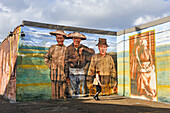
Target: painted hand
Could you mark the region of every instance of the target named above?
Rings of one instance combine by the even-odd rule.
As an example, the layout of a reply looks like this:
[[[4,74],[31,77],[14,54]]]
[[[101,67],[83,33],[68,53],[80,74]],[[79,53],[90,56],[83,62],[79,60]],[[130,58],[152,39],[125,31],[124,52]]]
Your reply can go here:
[[[79,50],[79,54],[81,55],[84,48],[82,46]]]

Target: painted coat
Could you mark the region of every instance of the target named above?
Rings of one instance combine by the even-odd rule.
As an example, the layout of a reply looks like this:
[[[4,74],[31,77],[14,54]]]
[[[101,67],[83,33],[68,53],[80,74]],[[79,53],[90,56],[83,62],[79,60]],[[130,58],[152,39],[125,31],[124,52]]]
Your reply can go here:
[[[105,54],[107,55],[105,57],[101,57],[100,53],[98,54],[94,54],[96,55],[92,56],[90,66],[88,71],[88,75],[93,76],[95,75],[96,71],[100,71],[101,81],[102,86],[103,84],[102,88],[103,88],[102,94],[111,94],[112,92],[111,93],[111,88],[114,87],[115,83],[116,85],[116,73],[115,66],[113,58],[109,55]]]
[[[85,72],[86,73],[87,73],[88,65],[91,59],[92,55],[96,54],[95,53],[93,49],[87,47],[87,46],[80,44],[80,45],[77,49],[77,51],[74,47],[74,44],[73,43],[67,47],[66,56],[65,62],[66,62],[65,64],[67,65],[67,69],[66,71],[68,75],[69,73],[69,67],[74,68],[83,68]],[[83,47],[84,49],[81,55],[79,53],[79,48],[80,48]]]
[[[54,81],[66,81],[66,76],[64,72],[64,65],[65,67],[64,61],[65,57],[66,47],[65,45],[60,46],[58,45],[52,45],[49,49],[45,56],[45,59],[44,60],[46,64],[50,69],[51,70],[50,75],[51,80]]]

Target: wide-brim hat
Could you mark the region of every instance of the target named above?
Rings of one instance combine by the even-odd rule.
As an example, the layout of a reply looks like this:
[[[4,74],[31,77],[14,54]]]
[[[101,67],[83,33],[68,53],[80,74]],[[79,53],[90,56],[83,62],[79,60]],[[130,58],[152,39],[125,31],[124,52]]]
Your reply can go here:
[[[53,31],[48,34],[50,34],[55,36],[58,35],[63,35],[66,39],[67,35],[66,32],[65,34],[63,30],[56,30],[58,31]]]
[[[86,36],[78,32],[73,32],[75,33],[70,33],[68,34],[68,38],[72,39],[73,38],[80,38],[82,40],[86,40]]]
[[[108,48],[109,46],[107,44],[107,40],[104,38],[99,38],[99,41],[97,45],[95,46],[102,45],[107,45]]]

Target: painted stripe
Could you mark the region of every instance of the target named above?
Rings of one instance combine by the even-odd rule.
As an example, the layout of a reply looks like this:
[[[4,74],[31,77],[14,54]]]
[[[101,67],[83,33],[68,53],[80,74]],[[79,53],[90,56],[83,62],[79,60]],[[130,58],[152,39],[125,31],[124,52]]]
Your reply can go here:
[[[118,52],[117,54],[121,54],[125,52],[129,53],[129,51],[120,51],[122,52]]]
[[[122,71],[118,71],[118,76],[120,76],[124,74],[124,72]],[[125,76],[129,76],[130,71],[128,70],[129,71],[125,71]]]
[[[48,52],[46,51],[23,51],[19,50],[18,52],[22,54],[32,54],[36,53],[41,54],[46,54]]]
[[[168,66],[169,67],[168,65],[170,64],[168,63],[169,61],[170,56],[166,56],[164,57],[156,57],[157,61],[157,65],[159,62],[159,64],[163,63],[163,64]],[[118,58],[118,62],[117,60],[118,64],[117,64],[119,68],[123,67],[121,68],[123,68],[124,65],[123,60],[122,58]],[[126,59],[125,62],[125,66],[129,66],[129,61],[126,61],[130,58],[124,58]],[[159,67],[159,65],[156,66]],[[121,60],[120,61],[120,59],[121,59]],[[162,66],[162,65],[161,64],[161,66]],[[119,67],[119,66],[120,66],[121,67]]]
[[[47,85],[51,85],[51,83],[33,83],[29,84],[16,84],[17,87],[22,86],[36,86]]]
[[[168,72],[170,69],[170,67],[166,67],[164,68],[157,68],[157,71],[163,71]],[[123,66],[122,68],[118,67],[118,74],[122,73],[121,74],[123,73],[122,69],[123,71]],[[129,73],[129,68],[128,70],[127,68],[128,71],[125,71],[125,73]]]
[[[170,56],[166,56],[164,57],[156,57],[157,61],[157,63],[160,63],[163,62],[161,63],[166,62],[170,59]],[[123,60],[121,61],[117,61],[119,66],[120,63],[121,64],[123,64]],[[126,60],[125,63],[129,63],[130,62]]]
[[[160,52],[164,51],[169,50],[170,46],[170,44],[166,44],[166,45],[157,46],[156,48],[156,52]]]
[[[33,49],[18,49],[21,51],[40,51],[47,52],[49,50],[45,50]]]
[[[34,53],[32,54],[28,53],[30,54],[18,53],[18,56],[22,56],[33,57],[44,57],[46,55],[44,54]]]
[[[124,84],[118,84],[118,87],[123,87],[124,85]],[[125,86],[126,87],[130,86],[130,84],[125,84]]]
[[[170,45],[163,45],[163,46],[158,46],[158,47],[156,47],[156,52],[155,53],[158,58],[159,55],[167,54],[170,53],[169,47],[170,48]],[[119,59],[119,58],[123,58],[125,53],[125,57],[129,57],[129,51],[122,51],[117,53],[117,57]],[[157,55],[158,55],[158,56]]]
[[[118,62],[122,61],[122,63],[125,58],[125,62],[126,61],[129,61],[129,57],[126,57],[122,58],[124,57],[120,58],[117,58],[117,62]]]
[[[45,65],[44,58],[42,57],[24,57],[18,56],[17,59],[17,65],[22,65],[20,64],[25,65]]]
[[[127,63],[119,63],[118,66],[129,66],[129,62]]]
[[[165,50],[167,51],[157,52],[156,53],[157,58],[159,55],[165,55],[163,54],[170,55],[170,50]]]
[[[170,62],[168,61],[169,62],[163,61],[165,62],[159,62],[159,65],[157,65],[157,70],[162,71],[169,70],[168,66],[169,67],[170,67],[169,64]],[[122,64],[118,64],[117,66],[118,66],[117,70],[118,68],[118,71],[123,71],[123,69],[124,65]],[[128,64],[125,65],[125,70],[129,70],[130,72],[129,68],[131,66]]]
[[[157,71],[169,71],[170,69],[170,67],[166,68],[168,67],[164,68],[158,68]]]
[[[170,57],[170,50],[166,50],[168,51],[156,52],[155,55],[156,53],[156,58],[159,58]],[[129,55],[128,57],[124,57],[119,55],[117,55],[117,62],[123,62],[124,58],[126,63],[128,60],[129,62]],[[127,56],[127,55],[126,54],[126,56]]]
[[[158,87],[158,91],[160,90],[163,91],[161,90],[168,92],[170,91],[170,85],[157,85]]]
[[[32,76],[34,78],[38,76],[41,77],[42,80],[42,76],[46,75],[47,76],[48,76],[50,72],[50,68],[49,70],[45,69],[46,70],[40,69],[42,70],[38,69],[33,69],[35,70],[28,68],[29,69],[25,69],[19,68],[21,69],[18,69],[17,73],[17,77],[21,76],[22,78],[23,76],[23,74],[29,76]],[[24,73],[25,73],[26,74],[24,74]],[[35,77],[35,75],[36,75],[36,76]]]
[[[32,68],[36,70],[38,69],[36,68],[41,69],[50,69],[45,65],[17,65],[18,68],[23,68],[23,69],[28,68]]]
[[[117,54],[117,58],[129,57],[129,51],[121,51],[123,52],[118,52]]]
[[[168,60],[170,57],[168,56],[164,57],[159,57],[155,58],[157,59],[157,62],[161,63],[159,62],[164,62],[168,61]]]
[[[48,50],[50,48],[48,47],[44,47],[32,46],[25,46],[23,45],[18,48],[20,49],[33,49],[44,50]]]

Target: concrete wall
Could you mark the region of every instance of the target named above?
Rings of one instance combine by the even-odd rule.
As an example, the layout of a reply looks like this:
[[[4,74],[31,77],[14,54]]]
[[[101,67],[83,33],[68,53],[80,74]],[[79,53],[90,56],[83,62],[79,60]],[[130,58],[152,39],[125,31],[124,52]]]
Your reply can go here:
[[[118,95],[122,95],[128,97],[144,99],[163,102],[170,102],[169,96],[170,94],[170,73],[169,69],[170,65],[169,61],[170,35],[170,28],[169,30],[170,22],[170,17],[166,17],[157,21],[152,22],[121,31],[117,32],[117,36],[113,36],[116,32],[110,32],[94,30],[90,30],[79,28],[70,27],[64,26],[57,26],[53,25],[30,22],[25,22],[26,26],[20,26],[15,29],[13,33],[15,35],[8,37],[1,43],[0,48],[0,52],[1,56],[0,60],[0,94],[5,96],[12,100],[28,100],[47,99],[51,99],[51,95],[52,91],[51,89],[50,70],[46,65],[44,61],[44,56],[48,50],[50,46],[56,44],[56,40],[54,36],[50,36],[48,32],[55,31],[54,29],[63,29],[67,34],[74,31],[78,31],[84,34],[88,39],[81,42],[81,43],[93,49],[94,49],[95,53],[99,53],[97,45],[99,38],[106,38],[109,46],[107,52],[107,53],[111,55],[117,65],[118,91]],[[145,47],[148,51],[149,55],[146,55],[147,62],[152,62],[150,68],[144,69],[139,66],[139,62],[137,60],[137,53],[139,57],[145,50],[139,49],[143,47],[144,41],[148,45]],[[93,95],[95,92],[92,82],[86,80],[88,89],[88,95]],[[69,39],[63,43],[67,46],[71,44],[73,40]],[[108,94],[114,94],[113,86],[109,89]],[[21,31],[25,31],[25,37],[22,38],[20,37]],[[117,51],[117,59],[115,56]],[[105,93],[101,93],[102,95]],[[145,71],[140,70],[142,69]]]
[[[16,92],[16,97],[18,101],[23,100],[30,100],[47,99],[51,99],[51,95],[52,93],[50,75],[50,70],[46,65],[44,61],[44,57],[51,45],[55,45],[57,43],[56,40],[55,36],[52,36],[48,33],[56,30],[46,29],[48,28],[43,28],[28,26],[24,26],[20,29],[25,32],[25,37],[20,39],[18,48],[19,48],[18,52],[17,61],[17,71]],[[81,32],[87,37],[87,40],[80,41],[82,45],[83,44],[90,48],[94,49],[96,53],[99,53],[98,48],[96,45],[98,43],[98,39],[101,38],[107,38],[107,41],[109,46],[107,52],[109,54],[112,56],[116,64],[116,37],[107,35],[85,33]],[[86,81],[88,86],[87,85],[88,89],[87,94],[90,95],[95,93],[95,87],[93,87],[92,82]],[[73,42],[72,39],[65,39],[64,44],[67,46],[71,44]],[[109,95],[114,93],[113,89],[110,89],[110,94],[108,91]],[[67,34],[72,32],[74,31],[65,31]]]
[[[0,79],[0,95],[4,95],[7,98],[11,100],[16,100],[16,63],[18,47],[19,37],[20,39],[21,28],[19,27],[17,27],[13,32],[11,36],[9,36],[1,43],[0,48]]]
[[[170,17],[167,17],[154,22],[154,25],[153,23],[145,24],[145,27],[141,30],[137,28],[144,26],[144,25],[134,27],[134,30],[130,29],[125,30],[120,32],[118,32],[117,41],[117,48],[118,78],[118,95],[121,95],[129,97],[136,98],[151,100],[163,102],[170,102],[170,97],[169,99],[170,91],[170,69],[169,71],[170,64],[169,60],[170,56],[170,50],[169,52],[170,44],[170,28],[169,30],[170,24]],[[153,63],[152,65],[156,68],[152,70],[152,74],[145,74],[141,75],[139,65],[137,61],[134,60],[136,60],[136,56],[135,54],[139,45],[140,48],[142,46],[139,44],[143,42],[143,40],[147,41],[147,48],[150,52],[152,57]],[[141,80],[140,82],[142,76],[146,76],[147,81],[148,85],[145,84],[144,79],[142,83]],[[152,92],[151,94],[150,89],[154,89],[151,91],[155,91],[155,95],[156,96],[152,97]],[[143,82],[143,92],[139,90],[140,86]],[[141,51],[139,52],[138,50],[138,53],[142,53]]]

